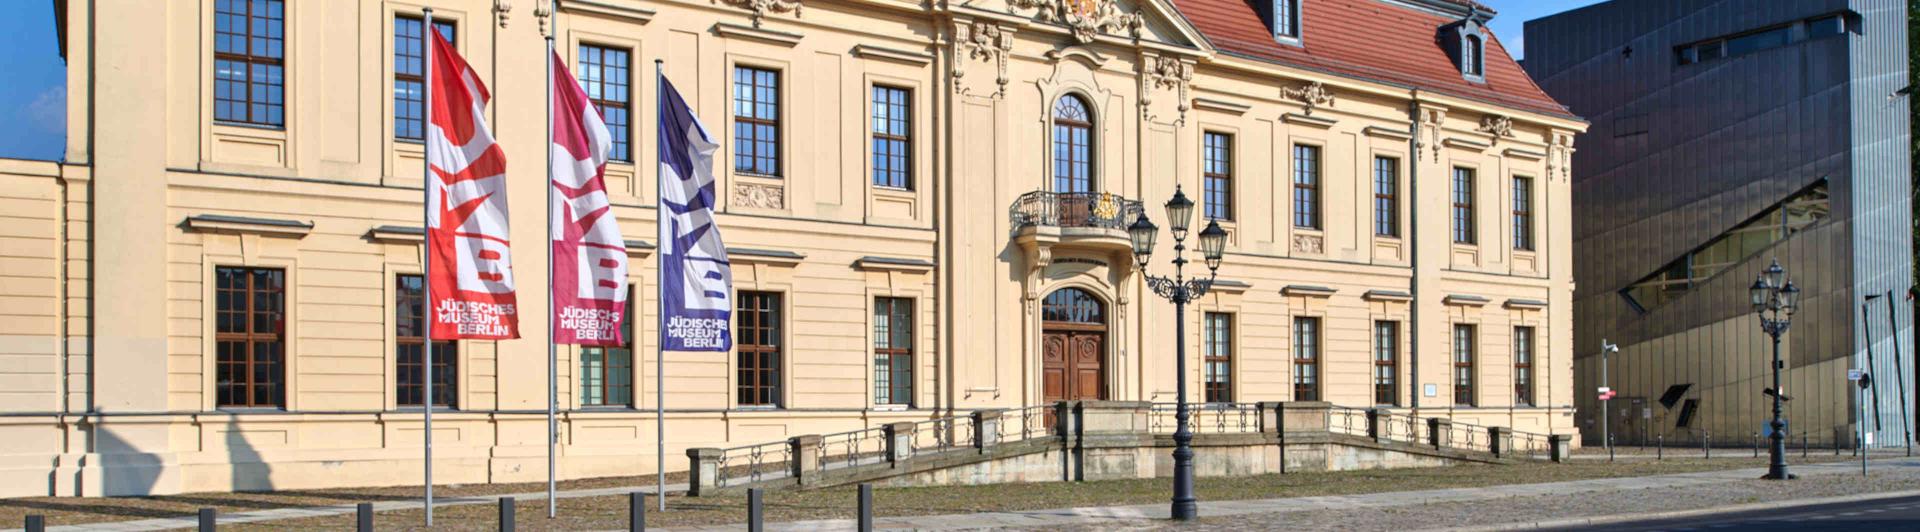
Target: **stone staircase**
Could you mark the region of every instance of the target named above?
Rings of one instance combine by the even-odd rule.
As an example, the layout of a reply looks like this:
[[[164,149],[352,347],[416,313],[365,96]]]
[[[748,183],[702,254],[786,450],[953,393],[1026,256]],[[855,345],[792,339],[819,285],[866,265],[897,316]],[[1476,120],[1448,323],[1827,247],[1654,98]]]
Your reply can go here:
[[[869,482],[888,487],[1152,478],[1171,476],[1175,405],[1115,401],[1070,401],[1011,410],[980,410],[966,415],[892,424],[829,435],[805,435],[774,442],[723,449],[689,449],[689,495],[698,496],[760,488],[769,489],[816,488]],[[1570,452],[1571,436],[1537,434],[1408,415],[1387,410],[1340,407],[1322,401],[1190,404],[1196,475],[1227,476],[1293,472],[1436,466],[1466,463],[1500,464],[1542,460],[1563,461]]]

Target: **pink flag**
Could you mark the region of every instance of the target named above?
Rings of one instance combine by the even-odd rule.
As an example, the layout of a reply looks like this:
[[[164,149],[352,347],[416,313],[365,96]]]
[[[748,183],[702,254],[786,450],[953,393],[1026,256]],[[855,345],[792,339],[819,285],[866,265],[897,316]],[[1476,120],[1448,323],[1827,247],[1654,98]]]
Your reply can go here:
[[[618,347],[624,343],[621,332],[627,294],[627,257],[624,242],[606,192],[603,175],[613,141],[599,111],[556,53],[549,59],[553,60],[551,181],[552,218],[549,222],[552,253],[553,330],[555,343]]]
[[[518,338],[516,298],[511,266],[504,154],[492,136],[483,111],[491,96],[471,67],[437,31],[430,31],[432,64],[428,90],[432,91],[430,116],[426,138],[426,155],[431,172],[427,179],[428,199],[433,215],[428,218],[432,336],[436,340]]]

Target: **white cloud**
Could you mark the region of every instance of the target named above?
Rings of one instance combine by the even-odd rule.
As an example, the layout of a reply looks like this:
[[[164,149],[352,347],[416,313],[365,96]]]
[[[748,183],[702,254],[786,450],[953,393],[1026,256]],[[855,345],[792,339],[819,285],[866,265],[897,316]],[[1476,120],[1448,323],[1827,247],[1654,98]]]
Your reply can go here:
[[[67,103],[65,87],[61,85],[55,85],[38,94],[24,109],[23,116],[28,122],[50,133],[64,133],[66,129]]]

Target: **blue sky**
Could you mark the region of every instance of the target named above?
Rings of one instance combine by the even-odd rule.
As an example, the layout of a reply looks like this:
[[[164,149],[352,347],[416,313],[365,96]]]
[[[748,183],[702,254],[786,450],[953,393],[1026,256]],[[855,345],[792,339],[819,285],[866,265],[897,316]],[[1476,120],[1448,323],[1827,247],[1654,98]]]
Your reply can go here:
[[[1478,0],[1496,11],[1497,15],[1489,25],[1494,33],[1516,59],[1524,58],[1524,25],[1526,21],[1547,16],[1601,2],[1601,0]]]
[[[10,14],[0,20],[0,65],[0,72],[5,72],[8,79],[0,85],[0,157],[57,160],[64,155],[65,113],[65,68],[58,54],[50,0],[14,0]]]
[[[66,94],[64,80],[64,65],[58,55],[50,0],[10,0],[16,4],[14,12],[0,19],[0,56],[0,72],[6,72],[9,79],[0,85],[0,125],[0,158],[60,160],[64,152]],[[1481,0],[1499,13],[1490,26],[1516,57],[1523,57],[1523,23],[1528,20],[1595,3],[1600,0]]]

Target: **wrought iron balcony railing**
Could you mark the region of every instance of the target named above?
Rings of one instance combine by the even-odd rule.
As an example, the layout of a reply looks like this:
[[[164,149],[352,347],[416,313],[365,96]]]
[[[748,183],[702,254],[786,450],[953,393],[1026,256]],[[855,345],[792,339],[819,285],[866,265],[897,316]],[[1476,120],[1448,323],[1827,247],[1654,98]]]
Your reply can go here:
[[[1131,200],[1111,193],[1058,193],[1046,191],[1033,191],[1020,196],[1009,209],[1011,228],[1016,231],[1029,226],[1049,226],[1065,228],[1098,228],[1124,230],[1143,209],[1141,201]]]

